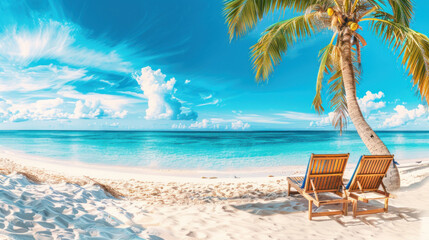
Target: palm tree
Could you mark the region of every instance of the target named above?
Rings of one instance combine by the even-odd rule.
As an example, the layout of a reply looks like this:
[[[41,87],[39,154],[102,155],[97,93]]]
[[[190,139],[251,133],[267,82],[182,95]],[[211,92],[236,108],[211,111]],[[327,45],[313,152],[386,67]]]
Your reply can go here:
[[[320,67],[318,73],[316,85],[316,93],[313,103],[315,110],[321,114],[324,110],[322,103],[322,85],[329,85],[330,107],[334,113],[332,124],[341,131],[347,124],[347,120],[349,116],[359,135],[371,154],[390,154],[389,150],[365,120],[359,107],[356,95],[356,85],[360,77],[361,55],[361,49],[366,45],[366,41],[358,32],[363,31],[371,31],[381,38],[383,42],[402,58],[402,62],[412,79],[413,84],[417,89],[422,97],[429,103],[429,41],[428,37],[410,28],[410,21],[413,16],[413,5],[412,0],[226,0],[224,4],[224,12],[229,29],[230,38],[238,37],[243,35],[254,27],[258,21],[271,11],[290,9],[304,14],[293,18],[275,23],[266,29],[256,44],[251,47],[252,60],[256,74],[257,81],[267,80],[275,65],[280,62],[283,54],[296,42],[325,30],[330,30],[334,33],[329,44],[320,51]],[[400,184],[399,173],[393,162],[385,179],[386,186],[391,190],[399,189]],[[364,29],[358,24],[369,22],[369,27]],[[328,81],[323,81],[325,76],[329,77]]]

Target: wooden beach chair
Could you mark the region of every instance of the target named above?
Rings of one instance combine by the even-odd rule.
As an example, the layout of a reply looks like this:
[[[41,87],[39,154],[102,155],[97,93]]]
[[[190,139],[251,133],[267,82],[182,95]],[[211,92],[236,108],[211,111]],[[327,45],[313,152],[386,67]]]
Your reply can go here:
[[[346,192],[353,204],[353,217],[360,215],[387,212],[388,210],[388,200],[391,194],[387,192],[385,187],[382,181],[393,159],[393,155],[362,155],[350,180],[346,187]],[[378,200],[380,199],[384,199],[384,208],[375,209],[363,211],[358,211],[358,200],[366,203],[370,200]],[[380,185],[383,190],[380,190]]]
[[[309,220],[316,216],[343,215],[347,215],[347,206],[349,201],[343,191],[340,189],[344,187],[343,182],[343,174],[350,154],[312,154],[308,164],[305,176],[297,177],[287,177],[288,185],[288,196],[292,193],[299,193],[305,197],[308,201],[308,214]],[[314,203],[318,208],[322,205],[335,204],[343,204],[343,207],[341,211],[335,211],[312,213],[312,206]],[[340,197],[335,199],[323,200],[319,200],[319,193],[332,193]],[[295,188],[298,192],[291,192],[291,187]]]

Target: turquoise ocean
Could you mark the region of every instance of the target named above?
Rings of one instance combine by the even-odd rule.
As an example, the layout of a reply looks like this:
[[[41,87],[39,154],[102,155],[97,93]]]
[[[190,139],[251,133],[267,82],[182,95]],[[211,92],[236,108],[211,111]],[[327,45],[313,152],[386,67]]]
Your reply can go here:
[[[36,156],[53,158],[63,161],[78,161],[90,163],[175,169],[212,169],[219,170],[235,168],[264,167],[270,167],[292,165],[305,165],[311,153],[351,153],[350,162],[357,162],[360,155],[369,153],[356,132],[348,131],[341,135],[336,131],[292,131],[234,132],[188,132],[112,131],[0,131],[0,148],[17,151]],[[429,157],[429,132],[421,131],[387,131],[378,133],[381,138],[387,145],[397,161]]]

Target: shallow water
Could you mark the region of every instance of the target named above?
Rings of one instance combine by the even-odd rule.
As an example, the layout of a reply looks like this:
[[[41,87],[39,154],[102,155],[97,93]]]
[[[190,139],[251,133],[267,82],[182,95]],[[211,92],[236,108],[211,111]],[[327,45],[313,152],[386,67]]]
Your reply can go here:
[[[345,132],[341,137],[337,131],[293,131],[271,132],[147,132],[125,131],[0,131],[0,147],[17,150],[30,154],[67,161],[75,160],[89,163],[183,169],[198,168],[218,170],[232,168],[257,167],[268,167],[290,165],[305,165],[311,153],[352,153],[349,162],[356,162],[361,154],[369,154],[356,132]],[[429,156],[429,132],[413,132],[409,131],[397,132],[378,132],[397,160],[423,158]]]

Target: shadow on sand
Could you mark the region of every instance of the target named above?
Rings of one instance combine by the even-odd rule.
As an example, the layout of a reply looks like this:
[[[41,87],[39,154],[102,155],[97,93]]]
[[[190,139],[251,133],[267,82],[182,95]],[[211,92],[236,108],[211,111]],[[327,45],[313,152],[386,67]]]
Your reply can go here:
[[[337,215],[333,216],[315,217],[311,220],[315,222],[332,221],[332,219],[344,227],[362,225],[369,225],[375,227],[388,221],[401,221],[401,220],[409,222],[420,221],[419,217],[420,213],[418,209],[389,206],[389,210],[388,213],[383,213],[357,216],[356,218],[352,218],[352,206],[350,202],[348,209],[348,216]],[[248,213],[263,216],[294,214],[301,214],[303,218],[307,218],[308,202],[306,199],[299,195],[285,197],[285,201],[275,200],[277,201],[250,203],[239,205],[232,205],[235,209],[248,212]],[[377,201],[372,201],[368,203],[359,202],[359,211],[379,208],[383,208],[383,204]],[[320,212],[341,210],[341,204],[336,204],[334,205],[325,205],[318,208],[313,205],[313,212]],[[328,194],[323,197],[333,196]]]

